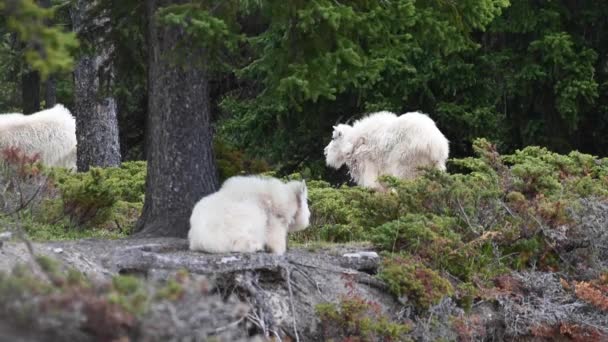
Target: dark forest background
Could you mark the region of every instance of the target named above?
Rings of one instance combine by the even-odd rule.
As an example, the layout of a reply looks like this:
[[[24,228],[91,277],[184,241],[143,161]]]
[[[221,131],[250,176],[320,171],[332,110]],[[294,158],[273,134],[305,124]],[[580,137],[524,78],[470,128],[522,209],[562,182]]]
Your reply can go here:
[[[216,149],[229,149],[265,160],[284,173],[303,170],[313,176],[329,177],[323,163],[322,149],[329,139],[332,124],[378,110],[402,112],[419,110],[430,114],[451,142],[452,157],[470,156],[472,138],[485,137],[497,143],[503,153],[530,145],[541,145],[560,153],[575,150],[603,156],[608,146],[607,129],[608,21],[608,4],[600,1],[403,1],[198,1],[172,4],[158,13],[163,22],[186,32],[172,58],[177,62],[190,50],[203,48],[208,72],[211,107]],[[97,1],[88,11],[93,19],[76,36],[57,36],[52,44],[69,46],[77,38],[81,44],[72,46],[72,56],[56,54],[53,64],[36,67],[51,76],[52,87],[27,63],[28,45],[22,43],[13,25],[25,25],[35,14],[12,23],[10,16],[0,24],[0,112],[18,112],[41,108],[52,97],[71,108],[74,104],[73,59],[95,50],[98,45],[89,43],[98,39],[111,44],[112,81],[105,91],[117,98],[122,160],[145,159],[144,132],[148,101],[147,80],[149,46],[145,28],[147,23],[143,1]],[[73,31],[75,6],[66,1],[49,2],[54,8],[53,25],[60,32]]]

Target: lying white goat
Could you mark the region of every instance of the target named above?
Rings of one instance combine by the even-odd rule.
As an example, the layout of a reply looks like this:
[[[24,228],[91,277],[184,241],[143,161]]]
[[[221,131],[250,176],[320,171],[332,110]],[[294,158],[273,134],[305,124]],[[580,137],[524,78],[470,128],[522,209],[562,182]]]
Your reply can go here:
[[[307,188],[305,182],[292,181],[285,184],[276,178],[252,176],[236,176],[226,180],[219,191],[202,199],[195,205],[190,220],[190,229],[188,235],[190,250],[214,253],[239,252],[252,252],[261,251],[267,248],[273,253],[281,255],[286,251],[287,243],[287,233],[304,229],[309,225],[310,213],[307,202]]]
[[[425,114],[417,112],[411,112],[398,116],[390,112],[385,111],[372,114],[356,122],[352,125],[340,124],[334,127],[332,140],[324,149],[327,165],[337,169],[344,165],[348,166],[351,177],[358,185],[379,190],[384,190],[377,180],[380,175],[390,175],[403,179],[411,179],[419,175],[421,167],[434,167],[444,171],[449,152],[449,142],[439,130],[432,119]]]

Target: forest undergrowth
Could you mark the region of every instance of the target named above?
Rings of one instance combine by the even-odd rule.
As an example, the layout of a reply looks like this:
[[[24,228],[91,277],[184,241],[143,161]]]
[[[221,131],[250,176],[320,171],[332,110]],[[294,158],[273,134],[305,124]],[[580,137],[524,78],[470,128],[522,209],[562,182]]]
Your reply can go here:
[[[384,282],[397,301],[420,316],[450,301],[467,315],[454,316],[450,324],[462,340],[473,339],[484,334],[476,308],[481,302],[497,302],[504,306],[506,316],[524,310],[522,303],[511,298],[524,298],[539,291],[553,291],[555,308],[577,303],[567,315],[561,315],[547,306],[545,315],[535,314],[524,324],[516,320],[505,328],[514,335],[526,333],[538,337],[568,337],[575,340],[600,340],[608,335],[607,327],[590,313],[607,313],[608,307],[608,160],[576,152],[562,155],[532,145],[509,155],[500,155],[493,144],[482,138],[474,142],[475,157],[449,160],[449,173],[429,170],[419,179],[403,181],[387,176],[382,180],[390,190],[383,193],[346,185],[336,186],[322,180],[308,179],[311,227],[290,237],[289,247],[309,249],[329,248],[334,244],[370,245],[383,257],[382,265],[376,277]],[[129,236],[142,208],[145,178],[145,162],[125,162],[119,168],[93,169],[85,173],[70,173],[60,169],[44,169],[35,158],[10,149],[4,151],[0,180],[1,225],[4,230],[11,231],[22,228],[28,238],[37,241],[76,239],[90,237],[115,239]],[[324,334],[327,339],[402,340],[415,333],[415,323],[382,316],[371,302],[360,299],[354,292],[338,303],[327,303],[317,307],[317,316],[329,325]],[[133,319],[146,310],[138,302],[146,302],[147,295],[133,290],[126,297],[115,284],[107,298],[113,304],[105,311],[120,310]],[[238,173],[246,166],[267,174],[274,174],[262,161],[243,161],[244,155],[219,156],[229,168],[220,172],[225,178]],[[0,276],[0,291],[15,291],[15,282],[27,281],[29,285],[18,287],[38,294],[53,295],[53,291],[30,284],[18,266],[12,274]],[[74,271],[52,281],[71,289],[86,287]],[[179,286],[166,285],[165,296],[180,296]],[[544,289],[537,289],[539,277],[543,277]],[[288,179],[302,178],[301,174],[291,174]],[[49,269],[51,275],[58,271]]]

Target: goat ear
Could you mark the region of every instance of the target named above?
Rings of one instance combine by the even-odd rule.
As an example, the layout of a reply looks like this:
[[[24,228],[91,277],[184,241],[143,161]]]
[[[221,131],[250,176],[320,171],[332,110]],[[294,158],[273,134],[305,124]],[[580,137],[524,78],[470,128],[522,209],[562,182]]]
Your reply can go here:
[[[359,137],[355,145],[355,147],[358,147],[366,144],[367,143],[367,139],[364,137]]]
[[[307,187],[305,181],[306,180],[302,180],[301,182],[300,191],[300,195],[306,195],[307,193]]]

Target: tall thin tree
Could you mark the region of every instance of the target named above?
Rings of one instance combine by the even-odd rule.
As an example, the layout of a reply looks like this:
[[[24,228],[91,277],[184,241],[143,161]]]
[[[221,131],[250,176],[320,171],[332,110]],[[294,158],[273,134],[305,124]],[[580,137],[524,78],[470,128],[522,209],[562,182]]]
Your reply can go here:
[[[27,65],[24,64],[24,69],[21,76],[22,102],[22,108],[24,114],[31,114],[40,111],[40,76],[38,71],[30,69]]]
[[[106,13],[101,13],[96,17],[91,17],[90,12],[96,2],[87,0],[78,0],[73,4],[72,19],[74,29],[85,44],[84,52],[77,61],[74,72],[74,81],[75,85],[74,96],[78,149],[77,166],[79,171],[85,171],[94,166],[116,166],[120,164],[121,159],[118,128],[116,100],[111,96],[111,88],[113,76],[113,70],[111,58],[112,44],[105,39],[109,19]]]
[[[56,103],[56,79],[55,75],[51,74],[47,78],[44,82],[44,107],[49,108],[53,107]],[[50,8],[52,5],[50,0],[39,0],[38,2],[42,8]],[[45,21],[48,26],[52,26],[54,22],[50,19]]]

